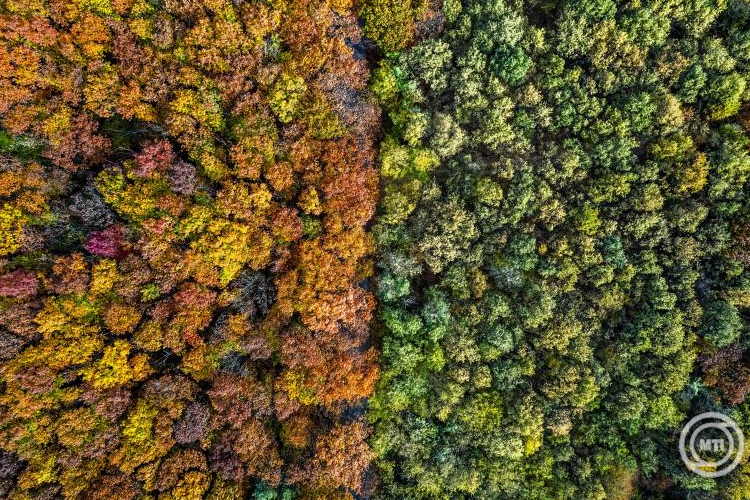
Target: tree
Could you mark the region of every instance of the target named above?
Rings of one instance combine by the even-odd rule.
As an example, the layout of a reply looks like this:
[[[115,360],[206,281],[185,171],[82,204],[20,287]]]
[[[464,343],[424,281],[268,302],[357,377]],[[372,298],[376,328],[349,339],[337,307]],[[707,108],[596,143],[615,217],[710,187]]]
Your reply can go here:
[[[22,467],[0,476],[0,496],[82,498],[237,498],[251,494],[261,482],[288,500],[293,492],[313,497],[341,497],[354,480],[336,481],[346,468],[346,447],[330,445],[313,469],[322,480],[290,485],[291,472],[312,467],[315,446],[322,450],[346,411],[370,395],[378,375],[376,352],[368,340],[374,300],[363,284],[372,273],[373,244],[367,229],[378,197],[378,177],[373,165],[379,116],[366,87],[368,62],[354,59],[349,43],[358,43],[360,32],[352,2],[240,3],[218,0],[201,5],[169,0],[157,9],[148,2],[82,0],[68,5],[12,4],[0,20],[0,126],[0,351],[1,459],[11,455]],[[357,437],[358,468],[366,468],[369,456],[363,430]],[[304,350],[294,343],[310,338]]]

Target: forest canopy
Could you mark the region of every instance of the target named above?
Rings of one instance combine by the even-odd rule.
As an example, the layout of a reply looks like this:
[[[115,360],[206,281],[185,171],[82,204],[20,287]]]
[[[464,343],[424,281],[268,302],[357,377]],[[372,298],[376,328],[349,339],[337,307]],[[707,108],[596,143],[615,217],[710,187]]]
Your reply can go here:
[[[684,468],[677,449],[678,432],[688,416],[711,410],[730,414],[750,431],[745,397],[750,387],[747,364],[750,269],[747,254],[749,151],[750,3],[743,1],[445,1],[441,10],[445,29],[379,61],[371,86],[386,114],[379,158],[382,195],[373,231],[378,247],[377,288],[382,335],[381,378],[367,413],[376,430],[371,441],[381,479],[380,498],[439,499],[506,499],[747,498],[750,493],[750,467],[745,464],[723,479],[703,479]]]
[[[750,152],[750,0],[7,0],[0,4],[0,498],[104,500],[475,500],[738,500],[750,498],[750,451],[730,474],[713,479],[694,474],[681,460],[677,444],[684,422],[705,411],[730,415],[750,437]]]
[[[360,32],[352,6],[345,2],[151,2],[143,0],[15,1],[4,2],[0,26],[0,118],[1,122],[0,199],[0,498],[119,499],[342,498],[369,488],[363,475],[369,464],[368,429],[358,408],[372,392],[378,373],[375,350],[368,338],[374,298],[360,283],[372,273],[374,241],[364,228],[374,212],[378,188],[374,157],[380,110],[367,89],[368,62],[351,57]]]

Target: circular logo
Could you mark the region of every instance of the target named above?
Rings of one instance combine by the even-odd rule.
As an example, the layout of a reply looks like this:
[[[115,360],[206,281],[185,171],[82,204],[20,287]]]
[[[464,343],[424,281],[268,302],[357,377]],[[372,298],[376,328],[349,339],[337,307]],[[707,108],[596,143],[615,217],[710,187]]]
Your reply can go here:
[[[681,457],[688,469],[703,477],[710,478],[716,478],[730,473],[741,462],[744,452],[744,437],[742,431],[734,420],[723,414],[716,412],[706,412],[692,418],[684,427],[680,435],[679,448]]]

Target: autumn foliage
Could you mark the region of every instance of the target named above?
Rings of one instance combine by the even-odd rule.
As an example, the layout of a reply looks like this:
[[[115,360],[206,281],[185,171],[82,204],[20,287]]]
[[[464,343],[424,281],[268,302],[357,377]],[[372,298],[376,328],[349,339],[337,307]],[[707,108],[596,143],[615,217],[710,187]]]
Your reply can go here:
[[[133,499],[342,498],[365,489],[370,457],[367,425],[351,414],[372,391],[379,372],[369,338],[374,298],[361,284],[371,274],[374,243],[366,228],[377,201],[378,182],[373,159],[379,111],[369,94],[367,61],[355,59],[350,45],[360,39],[354,6],[345,1],[283,1],[9,0],[0,9],[0,419],[0,498]]]
[[[681,428],[692,417],[708,411],[729,415],[750,435],[750,0],[3,0],[0,4],[0,499],[19,500],[738,500],[750,498],[750,452],[726,475],[710,479],[693,474],[678,450]]]

